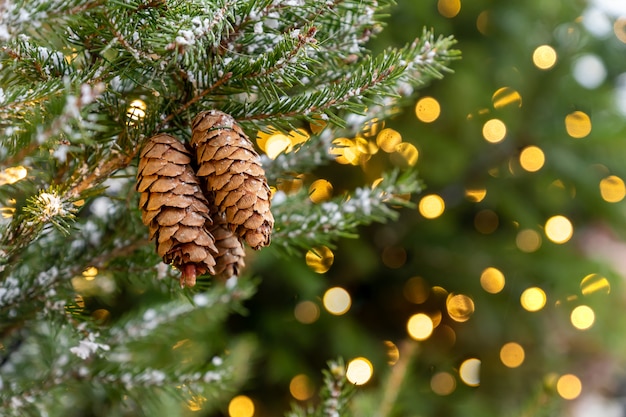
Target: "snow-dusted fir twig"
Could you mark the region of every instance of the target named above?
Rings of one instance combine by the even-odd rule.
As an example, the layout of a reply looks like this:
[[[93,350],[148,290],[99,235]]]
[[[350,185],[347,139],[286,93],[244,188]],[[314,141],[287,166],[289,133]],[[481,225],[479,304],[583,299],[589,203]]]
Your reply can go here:
[[[307,249],[317,245],[332,245],[332,242],[341,237],[356,238],[357,227],[375,222],[383,222],[397,218],[398,212],[389,206],[412,206],[411,202],[401,197],[421,191],[421,185],[414,172],[407,172],[401,175],[397,170],[382,179],[382,183],[369,187],[361,187],[356,189],[349,195],[337,197],[325,202],[314,204],[307,197],[305,190],[292,195],[288,195],[280,191],[275,194],[273,202],[273,210],[276,223],[273,239],[273,245],[289,253],[298,248]]]

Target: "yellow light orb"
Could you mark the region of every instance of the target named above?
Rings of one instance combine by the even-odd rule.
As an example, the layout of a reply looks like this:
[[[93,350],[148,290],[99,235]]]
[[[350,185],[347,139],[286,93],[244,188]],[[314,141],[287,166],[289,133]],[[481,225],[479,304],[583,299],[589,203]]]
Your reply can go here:
[[[573,138],[583,138],[589,135],[592,129],[592,125],[590,117],[585,113],[581,111],[575,111],[565,116],[565,124],[566,130],[569,136]]]
[[[592,308],[585,305],[581,305],[574,308],[570,316],[570,321],[574,327],[580,330],[587,330],[594,324],[595,320],[595,314]]]
[[[376,137],[381,130],[385,128],[385,121],[377,118],[373,118],[364,123],[361,129],[361,133],[363,137],[367,138],[371,138]]]
[[[476,358],[466,359],[460,366],[459,371],[459,377],[466,385],[470,386],[475,387],[480,385],[480,373],[481,361]]]
[[[521,151],[519,159],[521,167],[525,170],[529,172],[535,172],[541,169],[545,162],[545,156],[543,151],[539,147],[533,146],[528,146]]]
[[[371,363],[368,359],[363,357],[359,357],[354,359],[349,362],[347,367],[346,374],[346,378],[352,383],[356,385],[362,385],[368,382],[371,378],[373,374],[373,367]]]
[[[268,139],[273,135],[279,133],[279,131],[272,126],[267,126],[266,129],[268,131],[260,131],[262,130],[257,131],[257,135],[256,139],[257,145],[261,150],[265,152],[266,148],[265,147],[266,144]]]
[[[328,124],[328,122],[321,116],[314,116],[312,121],[309,123],[309,127],[312,133],[316,134],[316,135],[320,133],[325,129]]]
[[[626,195],[626,185],[622,179],[614,175],[609,176],[604,178],[600,181],[600,192],[602,197],[606,202],[615,203],[623,200]]]
[[[312,202],[317,204],[328,200],[332,197],[333,189],[332,184],[328,181],[324,179],[318,179],[311,184],[309,188],[309,197]]]
[[[86,281],[87,280],[91,280],[95,279],[99,272],[97,268],[93,266],[91,266],[84,270],[82,274]]]
[[[470,189],[466,189],[465,192],[465,196],[469,201],[474,202],[480,202],[486,197],[487,191],[485,188],[474,188]]]
[[[397,166],[404,169],[415,166],[418,160],[419,153],[416,147],[410,143],[404,142],[397,145],[395,151],[390,156],[393,163]]]
[[[609,294],[611,290],[610,284],[607,278],[601,275],[594,273],[589,274],[582,279],[580,285],[582,294],[586,296],[596,293],[600,293]]]
[[[439,13],[444,17],[449,18],[453,18],[459,13],[461,8],[461,4],[460,0],[438,0],[437,8]]]
[[[439,102],[435,99],[431,97],[423,97],[416,103],[415,108],[416,117],[421,121],[426,123],[430,123],[436,120],[440,116],[441,110]]]
[[[546,221],[545,228],[545,233],[549,240],[555,243],[560,244],[565,243],[570,240],[573,234],[573,228],[572,224],[569,219],[562,215],[558,215],[550,218]]]
[[[547,70],[551,68],[556,64],[557,58],[557,54],[555,50],[551,46],[547,45],[541,45],[534,50],[532,58],[534,65],[538,68],[543,70]]]
[[[407,323],[407,330],[410,336],[414,339],[420,341],[425,340],[430,337],[434,329],[434,325],[432,319],[427,315],[422,313],[418,313],[410,317]]]
[[[393,129],[389,128],[385,128],[378,134],[376,138],[376,142],[377,146],[385,152],[390,153],[395,152],[397,145],[402,142],[402,138],[400,133]]]
[[[14,167],[9,167],[0,172],[0,186],[8,184],[13,184],[27,177],[27,169],[22,166],[16,166]]]
[[[328,312],[334,315],[342,315],[346,313],[350,309],[351,305],[351,298],[349,293],[344,289],[340,287],[333,287],[326,291],[323,297],[323,304]]]
[[[290,392],[293,397],[297,400],[301,401],[305,401],[309,399],[314,395],[315,391],[313,384],[308,376],[304,374],[300,374],[293,377],[290,382],[289,387]]]
[[[474,226],[479,233],[484,234],[490,234],[496,231],[499,225],[499,218],[497,214],[492,210],[488,209],[484,209],[475,214],[474,220]]]
[[[474,312],[475,307],[472,299],[466,295],[460,294],[450,294],[447,298],[446,302],[446,306],[448,314],[454,321],[460,322],[464,322],[470,319],[471,316]]]
[[[443,199],[439,195],[435,194],[431,194],[423,197],[420,201],[418,205],[418,210],[422,216],[428,219],[433,219],[439,217],[444,212],[445,208],[445,204]]]
[[[441,396],[445,396],[451,394],[456,388],[456,381],[453,375],[447,372],[440,372],[433,375],[430,382],[430,386],[434,393]]]
[[[520,300],[522,307],[526,310],[530,312],[535,312],[540,310],[546,305],[547,299],[545,292],[540,288],[536,287],[532,287],[523,291]]]
[[[532,229],[525,229],[518,232],[516,236],[516,245],[520,250],[524,252],[529,253],[533,252],[537,250],[541,247],[542,241],[541,235],[536,231]]]
[[[253,401],[248,397],[244,395],[240,395],[233,398],[228,405],[228,409],[229,417],[254,417],[255,407]]]
[[[337,162],[345,165],[358,163],[358,156],[355,150],[355,143],[351,140],[345,137],[341,137],[333,140],[329,152],[332,155],[336,155],[335,160]]]
[[[126,115],[129,120],[129,124],[133,124],[146,116],[147,104],[142,100],[136,99],[130,102],[128,109],[127,107]]]
[[[294,309],[294,315],[296,320],[304,324],[310,324],[316,322],[320,315],[320,309],[317,304],[311,301],[302,301],[297,304]]]
[[[306,253],[305,258],[306,263],[313,271],[317,273],[322,274],[328,271],[332,265],[334,261],[334,255],[331,249],[325,246],[319,246],[313,248]]]
[[[504,275],[501,271],[494,267],[489,267],[484,269],[480,277],[480,283],[482,288],[487,292],[492,294],[496,294],[502,291],[505,285],[505,279]]]
[[[512,88],[508,87],[503,87],[495,91],[492,97],[492,102],[495,109],[500,109],[509,106],[513,105],[518,107],[522,107],[522,98],[519,92]]]
[[[288,135],[280,133],[276,133],[268,137],[265,143],[265,151],[268,157],[273,160],[277,158],[280,154],[286,152],[291,145],[291,141]]]
[[[582,384],[579,378],[572,374],[566,374],[558,378],[556,386],[557,391],[559,395],[563,398],[567,400],[571,400],[575,399],[579,396],[582,391]]]
[[[485,140],[491,143],[498,143],[505,139],[507,130],[505,123],[498,119],[491,119],[484,123],[482,131],[483,137]]]
[[[506,367],[513,368],[519,367],[523,363],[525,359],[525,352],[522,346],[517,343],[513,342],[509,342],[502,346],[500,353],[500,360]]]
[[[400,357],[400,352],[398,348],[392,341],[387,340],[383,342],[384,346],[385,346],[388,359],[387,363],[392,366],[396,364]]]
[[[430,288],[427,282],[421,277],[411,277],[405,284],[403,288],[403,293],[406,299],[413,303],[418,304],[424,303],[428,299],[430,292]]]
[[[304,129],[300,128],[295,130],[290,131],[288,137],[290,141],[290,146],[288,150],[289,151],[295,146],[302,143],[306,142],[310,137],[309,133]]]

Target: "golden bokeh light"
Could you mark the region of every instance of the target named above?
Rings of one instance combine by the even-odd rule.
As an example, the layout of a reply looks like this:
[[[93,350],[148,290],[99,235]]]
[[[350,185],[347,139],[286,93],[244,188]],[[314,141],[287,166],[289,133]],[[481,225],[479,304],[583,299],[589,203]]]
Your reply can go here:
[[[482,35],[487,35],[488,33],[489,19],[489,11],[487,10],[483,10],[477,17],[476,22],[476,26],[478,30]]]
[[[309,188],[309,197],[312,202],[317,204],[329,200],[332,196],[333,192],[333,188],[332,184],[328,181],[324,179],[318,179],[311,184]]]
[[[616,19],[614,23],[613,30],[614,28],[614,33],[618,40],[624,43],[626,43],[626,17],[621,17],[617,19]]]
[[[377,146],[385,152],[390,153],[395,152],[397,147],[402,141],[402,137],[400,133],[393,129],[389,128],[384,128],[386,129],[381,130],[376,137],[376,142]]]
[[[469,188],[465,190],[465,198],[471,202],[480,202],[486,197],[487,191],[485,188]]]
[[[313,323],[318,320],[320,314],[320,310],[319,306],[315,303],[311,301],[302,301],[295,305],[294,311],[294,315],[296,320],[304,324],[309,324]]]
[[[516,245],[518,249],[524,252],[529,253],[537,251],[541,247],[542,241],[541,235],[536,231],[532,229],[523,229],[518,232],[516,236]]]
[[[434,310],[436,311],[432,311],[428,314],[433,324],[433,328],[437,328],[440,324],[442,320],[443,316],[442,312],[438,310]]]
[[[441,112],[441,108],[439,102],[435,98],[431,97],[423,97],[416,103],[415,108],[415,113],[417,118],[421,121],[426,123],[430,123],[435,121],[439,117]]]
[[[500,109],[505,107],[510,106],[522,107],[522,98],[519,92],[514,89],[510,87],[502,87],[494,92],[492,96],[492,102],[495,109]]]
[[[322,274],[328,271],[332,265],[334,261],[334,254],[331,249],[325,246],[319,246],[311,249],[306,253],[305,258],[306,263],[313,271],[317,273]]]
[[[347,367],[346,374],[346,378],[352,383],[356,385],[362,385],[368,382],[371,378],[373,374],[373,367],[371,363],[368,359],[363,357],[359,357],[354,359],[349,362]]]
[[[22,166],[16,166],[14,167],[9,167],[1,171],[0,172],[0,186],[8,184],[13,184],[27,177],[27,169]]]
[[[364,123],[361,129],[361,135],[366,138],[372,138],[376,137],[381,130],[385,128],[385,121],[377,118],[372,118]]]
[[[289,178],[281,178],[277,179],[276,186],[277,189],[289,195],[294,194],[301,190],[303,186],[303,177],[305,177],[301,174],[297,176]]]
[[[505,277],[503,273],[498,269],[494,267],[489,267],[484,269],[480,277],[480,283],[482,288],[487,292],[492,294],[496,294],[502,291],[505,285]]]
[[[309,133],[304,129],[300,128],[295,130],[290,131],[288,136],[291,145],[288,150],[289,152],[295,146],[305,142],[310,138],[310,137]]]
[[[530,312],[535,312],[540,310],[546,305],[547,299],[545,292],[541,288],[537,287],[531,287],[524,290],[520,298],[521,306],[526,310]]]
[[[355,143],[350,139],[344,137],[340,137],[333,140],[329,152],[332,155],[336,155],[335,160],[337,162],[344,165],[353,164],[353,165],[358,164],[358,155],[355,148]]]
[[[449,316],[455,321],[460,322],[464,322],[470,319],[471,316],[474,312],[475,307],[474,303],[472,299],[466,295],[462,294],[451,294],[447,297],[446,304],[446,308]]]
[[[95,279],[99,272],[97,268],[93,266],[86,268],[82,273],[84,279],[89,281]]]
[[[423,313],[419,313],[410,317],[407,323],[407,330],[411,338],[416,340],[421,341],[428,339],[431,335],[434,329],[434,325],[432,319],[427,315]]]
[[[557,54],[555,50],[551,46],[547,45],[541,45],[534,50],[532,57],[533,62],[536,67],[543,70],[547,70],[551,68],[556,64],[557,58]]]
[[[427,282],[421,277],[417,276],[415,277],[411,277],[405,284],[403,288],[403,293],[405,298],[409,301],[416,304],[420,304],[425,302],[428,298],[430,294],[430,288]]]
[[[481,361],[476,358],[471,358],[466,360],[460,365],[459,372],[459,376],[462,382],[471,387],[475,387],[480,385],[480,375]]]
[[[308,376],[304,374],[298,374],[291,379],[289,386],[289,390],[292,396],[297,400],[301,401],[305,401],[311,398],[315,394],[315,389],[312,382]]]
[[[390,157],[393,164],[401,168],[406,169],[415,166],[418,160],[419,152],[416,147],[412,144],[407,142],[401,142],[396,147],[395,152],[391,153]]]
[[[273,160],[277,158],[280,154],[286,152],[291,145],[291,140],[287,135],[280,133],[275,133],[267,138],[265,144],[264,149],[268,157]]]
[[[574,138],[583,138],[589,135],[592,129],[592,125],[590,117],[585,113],[581,111],[575,111],[565,116],[565,127],[568,135]]]
[[[535,172],[541,169],[545,162],[545,156],[543,151],[539,147],[535,146],[528,146],[523,149],[520,154],[519,159],[521,167],[525,170],[529,172]]]
[[[400,357],[400,353],[399,348],[391,341],[387,340],[383,342],[383,343],[385,347],[388,360],[387,363],[392,366],[396,364]]]
[[[266,148],[266,144],[269,138],[274,135],[280,133],[277,129],[270,125],[270,126],[265,127],[266,131],[260,131],[262,130],[257,131],[256,141],[257,145],[261,150],[265,152]]]
[[[432,376],[430,383],[431,388],[434,393],[441,396],[445,396],[451,394],[456,388],[456,381],[453,375],[447,372],[438,372]]]
[[[498,143],[505,139],[507,130],[505,125],[503,121],[493,118],[484,123],[482,131],[483,138],[487,141],[491,143]]]
[[[572,400],[577,398],[581,394],[582,390],[582,384],[580,380],[576,375],[570,374],[566,374],[559,377],[556,384],[556,388],[559,395],[563,398],[567,400]]]
[[[131,125],[138,121],[146,116],[147,104],[143,100],[139,99],[134,99],[129,105],[126,111],[126,115],[128,119],[128,123]]]
[[[550,218],[546,221],[545,228],[545,233],[549,240],[555,243],[559,244],[563,244],[570,240],[573,234],[573,226],[571,222],[567,217],[561,215],[557,215]]]
[[[231,399],[229,403],[228,408],[229,417],[253,417],[255,412],[255,408],[254,403],[248,396],[243,395],[239,395]]]
[[[333,287],[326,291],[323,297],[323,304],[328,312],[334,315],[342,315],[349,311],[352,302],[350,294],[344,289],[340,287]]]
[[[512,368],[516,368],[520,366],[524,362],[525,358],[525,352],[523,348],[520,344],[513,342],[505,343],[500,350],[500,359],[503,364],[507,367]]]
[[[573,309],[570,316],[570,320],[572,324],[576,329],[583,330],[589,329],[593,325],[595,321],[595,313],[591,307],[584,305],[580,305]]]
[[[312,133],[316,134],[316,135],[320,133],[325,129],[328,124],[328,123],[324,118],[320,116],[317,116],[312,119],[314,119],[309,124],[309,128]]]
[[[442,215],[445,209],[445,204],[443,198],[436,194],[430,194],[421,198],[418,205],[418,210],[422,216],[428,219],[434,219]]]
[[[479,233],[484,234],[490,234],[496,231],[499,225],[499,218],[497,214],[492,210],[488,209],[484,209],[475,214],[474,221],[474,226]]]
[[[457,16],[461,8],[461,4],[460,0],[438,0],[437,7],[439,12],[443,17],[450,18]]]
[[[582,294],[586,296],[589,295],[598,293],[609,294],[611,290],[610,284],[607,278],[599,274],[593,273],[584,277],[581,281],[580,286]]]
[[[623,200],[626,195],[626,186],[623,180],[619,177],[614,175],[609,176],[604,178],[600,181],[600,192],[602,197],[606,202],[615,203]]]

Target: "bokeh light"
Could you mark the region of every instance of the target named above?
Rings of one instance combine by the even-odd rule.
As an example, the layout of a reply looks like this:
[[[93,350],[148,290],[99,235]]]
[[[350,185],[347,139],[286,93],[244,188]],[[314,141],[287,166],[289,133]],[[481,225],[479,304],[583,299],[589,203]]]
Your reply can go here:
[[[412,144],[407,142],[402,142],[397,145],[394,151],[390,156],[392,163],[397,166],[404,169],[415,166],[418,160],[419,152],[416,147]]]
[[[402,137],[400,133],[393,129],[389,128],[385,128],[379,132],[376,138],[376,142],[377,146],[385,152],[391,153],[396,151],[396,147],[402,142]]]
[[[311,398],[315,394],[315,389],[312,382],[308,376],[304,374],[298,374],[291,379],[289,386],[289,390],[292,396],[297,400],[301,401],[305,401]]]
[[[583,138],[589,135],[592,129],[592,125],[590,117],[585,113],[581,111],[575,111],[565,116],[565,125],[567,134],[573,138]]]
[[[83,276],[85,280],[89,281],[95,279],[99,272],[97,268],[93,266],[86,268],[82,273]]]
[[[312,133],[316,135],[320,133],[325,129],[328,124],[328,122],[321,116],[317,116],[313,118],[313,119],[309,124],[309,128]]]
[[[430,383],[431,388],[436,395],[445,396],[451,394],[456,388],[456,381],[453,375],[447,372],[438,372],[432,376]]]
[[[460,322],[464,322],[470,319],[471,316],[474,312],[475,307],[474,303],[472,299],[466,295],[462,294],[451,294],[447,298],[446,302],[446,306],[448,314],[454,321]]]
[[[570,240],[573,234],[573,228],[572,224],[568,218],[561,215],[557,215],[550,218],[546,221],[545,228],[545,233],[549,240],[555,243],[560,244],[565,243]]]
[[[421,341],[425,340],[430,337],[434,329],[434,325],[432,319],[427,315],[423,313],[419,313],[410,317],[407,323],[407,330],[410,336],[411,337],[416,340]]]
[[[601,275],[596,273],[592,273],[585,276],[581,281],[580,286],[582,294],[586,296],[597,293],[609,294],[611,290],[610,283],[607,278]]]
[[[459,376],[462,382],[469,386],[475,387],[480,385],[480,375],[481,361],[476,358],[471,358],[466,360],[460,365],[459,372]]]
[[[505,285],[505,277],[503,273],[498,269],[494,267],[489,267],[484,269],[480,277],[480,283],[482,288],[487,292],[492,294],[496,294],[502,291]]]
[[[416,117],[421,121],[426,123],[430,123],[435,121],[440,116],[441,110],[439,102],[435,98],[431,97],[423,97],[416,103],[415,108]]]
[[[478,14],[476,21],[476,26],[478,30],[481,34],[486,36],[488,34],[489,18],[489,12],[488,10],[484,10]]]
[[[530,312],[535,312],[540,310],[546,305],[547,299],[545,292],[541,288],[537,287],[532,287],[525,289],[521,295],[520,300],[522,307],[526,310]]]
[[[361,129],[361,135],[366,138],[372,138],[376,137],[381,130],[385,128],[385,121],[377,118],[372,118],[364,123]]]
[[[626,43],[626,17],[619,17],[621,18],[616,19],[614,23],[613,28],[614,33],[618,40],[624,43]]]
[[[443,199],[439,195],[435,194],[430,194],[421,198],[418,205],[418,210],[422,216],[428,219],[433,219],[439,217],[444,212],[445,208],[445,204]]]
[[[417,276],[415,277],[411,277],[405,284],[403,288],[403,293],[406,299],[411,302],[416,304],[420,304],[425,302],[428,298],[430,294],[430,288],[427,282],[421,277]]]
[[[133,125],[133,124],[146,116],[147,104],[143,100],[139,99],[134,99],[129,105],[126,112],[126,117],[127,115],[129,125]]]
[[[319,306],[315,303],[311,301],[305,300],[307,301],[302,301],[297,304],[294,309],[294,316],[296,320],[304,324],[310,324],[316,322],[320,315],[320,310]]]
[[[500,359],[503,364],[507,367],[511,368],[515,368],[521,366],[525,359],[525,352],[523,348],[520,344],[513,342],[505,343],[500,350]]]
[[[461,8],[461,4],[460,0],[438,0],[437,7],[439,12],[443,17],[450,18],[455,17],[459,13]]]
[[[389,268],[393,269],[397,269],[401,267],[406,263],[407,255],[406,251],[403,247],[399,246],[388,246],[383,249],[381,256],[383,264]]]
[[[575,80],[583,87],[589,89],[594,89],[600,86],[605,80],[607,76],[607,70],[605,65],[601,58],[594,54],[584,54],[577,57],[573,63],[572,74]]]
[[[535,172],[541,169],[545,162],[545,156],[543,151],[539,147],[535,146],[528,146],[521,151],[519,159],[521,167],[525,170],[529,172]]]
[[[331,249],[325,246],[319,246],[311,249],[306,253],[305,258],[306,263],[314,272],[322,274],[328,271],[332,265],[334,261],[334,254]]]
[[[600,192],[602,197],[606,202],[615,203],[623,200],[626,195],[626,186],[623,180],[619,177],[614,175],[609,176],[604,178],[600,181]]]
[[[576,329],[583,330],[589,329],[593,325],[595,321],[595,314],[592,308],[588,306],[584,305],[580,305],[573,309],[570,316],[570,320],[572,324]]]
[[[547,70],[551,68],[556,64],[557,58],[557,54],[555,50],[551,46],[547,45],[541,45],[534,50],[532,57],[533,62],[536,67],[543,70]]]
[[[529,253],[537,251],[541,247],[542,241],[541,235],[536,231],[532,229],[523,229],[518,232],[516,236],[516,245],[518,249],[524,252]]]
[[[487,191],[485,188],[469,188],[465,190],[465,197],[471,202],[480,202],[486,197]]]
[[[253,401],[247,396],[243,395],[239,395],[231,399],[228,406],[228,412],[230,417],[253,417],[255,412],[255,407]]]
[[[0,186],[8,184],[13,184],[27,177],[27,169],[22,166],[16,166],[14,167],[9,167],[1,171],[0,172]]]
[[[386,349],[386,352],[388,360],[387,363],[392,366],[396,364],[400,357],[400,353],[399,348],[391,341],[387,340],[383,342],[383,343]]]
[[[559,395],[563,398],[567,400],[571,400],[575,399],[579,396],[582,391],[582,384],[580,380],[576,375],[570,374],[566,374],[558,378],[556,386],[557,391]]]
[[[340,287],[333,287],[326,291],[323,297],[323,304],[326,310],[330,313],[334,315],[342,315],[349,311],[352,302],[350,294],[344,289]]]
[[[490,234],[496,231],[499,225],[499,218],[497,214],[492,210],[488,209],[484,209],[475,214],[474,221],[474,226],[479,233],[484,234]]]
[[[347,367],[346,374],[346,378],[352,383],[356,385],[362,385],[368,382],[371,378],[373,374],[373,367],[371,363],[368,359],[363,357],[359,357],[354,359],[349,362]]]
[[[505,139],[507,130],[504,122],[498,119],[491,119],[483,124],[482,132],[483,138],[487,141],[491,143],[496,143],[500,142]]]
[[[267,138],[264,148],[267,155],[270,159],[275,159],[282,153],[286,152],[290,146],[291,142],[290,138],[286,135],[281,133],[275,133]]]
[[[509,106],[522,107],[522,98],[519,92],[512,88],[508,87],[503,87],[495,91],[492,97],[492,102],[495,109],[500,109]]]
[[[332,196],[333,191],[333,187],[331,183],[324,179],[318,179],[311,184],[309,188],[309,196],[310,200],[314,203],[320,203],[329,200]]]

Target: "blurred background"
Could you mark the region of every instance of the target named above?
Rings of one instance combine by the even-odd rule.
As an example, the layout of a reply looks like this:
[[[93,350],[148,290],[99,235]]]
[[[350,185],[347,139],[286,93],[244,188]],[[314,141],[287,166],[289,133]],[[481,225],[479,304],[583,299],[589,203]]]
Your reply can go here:
[[[253,375],[243,393],[256,404],[255,416],[279,416],[294,402],[302,404],[313,399],[321,384],[321,370],[329,359],[343,357],[357,386],[355,416],[626,416],[626,316],[623,280],[626,273],[625,213],[626,143],[626,2],[612,0],[528,1],[399,0],[387,19],[388,25],[371,46],[374,51],[412,41],[426,27],[456,38],[463,58],[453,63],[454,73],[432,84],[392,119],[365,125],[357,138],[336,138],[357,145],[351,155],[340,154],[336,162],[315,175],[333,185],[333,193],[375,180],[382,167],[415,165],[425,186],[421,195],[409,196],[416,208],[402,209],[399,221],[362,228],[360,239],[344,239],[332,248],[317,248],[316,256],[284,258],[270,249],[255,255],[255,271],[262,280],[258,294],[246,303],[248,314],[231,318],[229,333],[257,335]]]

